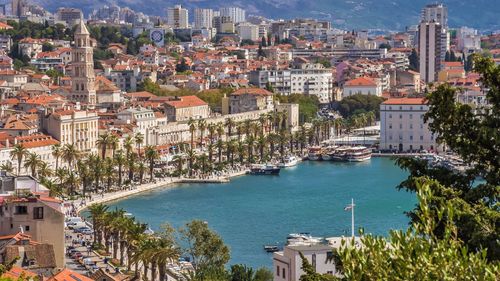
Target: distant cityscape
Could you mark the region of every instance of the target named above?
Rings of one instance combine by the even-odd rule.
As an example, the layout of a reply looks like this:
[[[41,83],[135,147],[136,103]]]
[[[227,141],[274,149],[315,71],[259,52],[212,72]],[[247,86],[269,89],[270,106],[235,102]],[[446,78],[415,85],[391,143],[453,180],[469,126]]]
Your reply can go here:
[[[99,280],[131,280],[132,268],[146,261],[131,263],[133,249],[126,243],[121,229],[98,237],[107,240],[100,249],[90,247],[92,234],[98,236],[98,228],[81,220],[78,213],[98,204],[175,183],[228,183],[232,177],[247,174],[274,174],[303,160],[316,161],[366,162],[373,156],[426,155],[432,158],[449,152],[445,143],[440,142],[424,117],[430,110],[426,95],[445,83],[458,88],[455,101],[480,110],[489,106],[481,75],[473,71],[475,56],[489,56],[496,66],[500,65],[500,33],[484,34],[467,26],[448,26],[448,6],[436,2],[422,7],[420,21],[400,31],[381,34],[365,30],[342,30],[327,20],[305,19],[274,20],[249,14],[243,8],[229,6],[218,9],[198,8],[190,10],[179,4],[166,8],[164,16],[153,16],[115,5],[104,5],[86,15],[78,8],[62,7],[53,13],[27,0],[14,0],[0,6],[0,213],[0,254],[2,263],[15,263],[9,274],[43,275],[50,280]],[[270,246],[273,281],[298,280],[302,273],[299,251],[312,260],[329,257],[332,249],[342,244],[342,237],[333,237],[329,244],[318,244],[310,234],[296,234],[304,243],[285,247],[282,252]],[[196,264],[178,259],[150,268],[144,264],[144,278],[151,281],[167,267],[170,275],[160,280],[184,280],[184,274],[195,270]],[[322,274],[339,275],[335,262],[322,263],[316,270]],[[443,160],[457,171],[465,167],[455,154]]]

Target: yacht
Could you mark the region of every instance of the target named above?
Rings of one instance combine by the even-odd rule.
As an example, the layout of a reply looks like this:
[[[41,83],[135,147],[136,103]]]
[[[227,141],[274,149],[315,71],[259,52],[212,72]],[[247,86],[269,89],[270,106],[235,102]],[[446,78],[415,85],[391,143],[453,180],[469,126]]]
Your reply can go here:
[[[298,164],[299,160],[298,158],[292,155],[290,156],[284,157],[282,162],[277,165],[281,168],[291,167],[294,166]]]
[[[319,147],[311,147],[308,152],[308,160],[315,161],[321,160],[321,148]]]
[[[317,244],[323,242],[324,239],[321,237],[314,237],[309,234],[311,233],[293,233],[288,235],[287,240],[287,244],[290,245],[296,245],[294,246],[303,245],[308,245]]]
[[[346,160],[350,162],[361,162],[366,161],[371,159],[372,152],[369,148],[362,146],[354,146],[356,147],[352,147],[348,150],[347,151],[346,156]]]
[[[255,164],[251,166],[250,171],[249,173],[253,175],[279,175],[280,171],[280,167],[274,166],[276,165],[266,164]]]

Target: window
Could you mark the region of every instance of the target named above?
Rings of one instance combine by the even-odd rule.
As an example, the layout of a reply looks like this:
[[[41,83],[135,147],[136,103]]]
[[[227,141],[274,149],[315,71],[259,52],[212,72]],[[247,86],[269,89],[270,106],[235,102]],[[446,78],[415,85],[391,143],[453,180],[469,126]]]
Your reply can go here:
[[[403,127],[403,125],[401,124],[399,124],[399,128],[402,129]]]
[[[409,127],[411,128],[409,129],[413,129],[413,125],[411,123]]]
[[[399,117],[399,119],[402,119],[402,114],[400,114]]]
[[[16,206],[15,209],[15,214],[27,214],[27,206]]]
[[[413,140],[413,136],[408,137],[411,139],[409,140]]]
[[[423,136],[420,136],[420,140],[423,141]]]
[[[389,118],[392,118],[392,114],[389,114]]]
[[[285,268],[282,268],[282,278],[285,279],[286,277]]]
[[[28,226],[25,226],[25,231],[30,231],[30,226],[26,225]]]
[[[392,124],[389,124],[389,129],[392,129]]]
[[[316,254],[312,254],[312,265],[315,270],[316,270]]]
[[[43,207],[34,207],[33,210],[33,218],[36,219],[43,219],[44,215],[44,211]]]
[[[276,272],[277,276],[280,276],[280,268],[278,265],[277,268]]]
[[[412,119],[413,115],[411,114],[409,114],[409,119]]]

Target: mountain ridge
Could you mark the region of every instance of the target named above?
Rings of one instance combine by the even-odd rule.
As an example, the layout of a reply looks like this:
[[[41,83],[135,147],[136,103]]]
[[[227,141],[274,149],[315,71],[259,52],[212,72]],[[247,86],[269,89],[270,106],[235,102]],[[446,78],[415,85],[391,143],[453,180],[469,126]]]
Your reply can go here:
[[[392,0],[269,0],[238,0],[230,2],[222,0],[185,0],[181,1],[169,0],[103,0],[98,2],[94,0],[66,0],[64,6],[80,8],[87,15],[94,9],[106,4],[114,3],[122,7],[129,7],[137,11],[152,15],[165,16],[165,9],[176,4],[181,4],[190,9],[190,15],[192,19],[192,8],[217,8],[225,6],[237,6],[245,9],[248,14],[258,15],[274,19],[286,19],[299,17],[323,19],[331,21],[335,27],[347,29],[402,30],[407,26],[417,24],[421,9],[431,1],[423,0],[404,1]],[[468,26],[484,31],[491,31],[500,30],[500,0],[477,0],[473,1],[463,0],[447,0],[442,2],[448,6],[449,22],[450,27]],[[53,13],[60,6],[60,2],[49,0],[33,0]]]

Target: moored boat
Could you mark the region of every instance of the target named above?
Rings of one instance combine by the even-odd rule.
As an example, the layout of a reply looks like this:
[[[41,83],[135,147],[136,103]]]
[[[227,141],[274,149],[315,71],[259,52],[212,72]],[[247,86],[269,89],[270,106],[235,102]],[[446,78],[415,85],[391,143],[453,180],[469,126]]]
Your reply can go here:
[[[274,245],[265,245],[264,248],[265,251],[269,253],[275,252],[279,251],[279,247]]]
[[[315,161],[321,160],[321,148],[319,147],[310,147],[308,153],[308,160]]]
[[[372,152],[369,148],[362,146],[354,146],[356,147],[352,147],[347,151],[346,156],[346,160],[350,162],[362,162],[371,159]]]
[[[282,162],[277,165],[281,168],[291,167],[294,166],[298,164],[299,160],[298,158],[292,155],[286,157],[284,157]]]
[[[268,164],[255,164],[251,166],[250,171],[249,173],[253,175],[279,175],[280,171],[280,168],[276,166]]]

